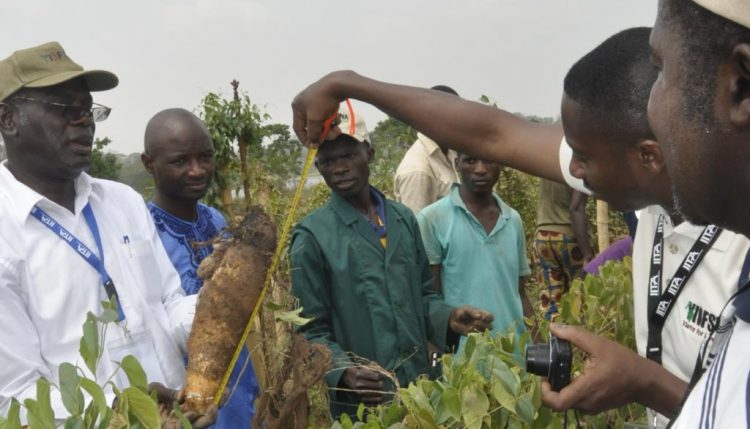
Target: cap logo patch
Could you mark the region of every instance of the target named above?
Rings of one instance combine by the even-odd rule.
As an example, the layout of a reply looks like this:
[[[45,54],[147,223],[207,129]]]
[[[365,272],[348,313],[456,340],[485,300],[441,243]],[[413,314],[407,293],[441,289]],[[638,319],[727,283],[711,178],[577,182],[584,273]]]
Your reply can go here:
[[[39,55],[41,59],[46,62],[51,62],[63,59],[67,58],[66,57],[64,50],[60,50],[52,52]]]

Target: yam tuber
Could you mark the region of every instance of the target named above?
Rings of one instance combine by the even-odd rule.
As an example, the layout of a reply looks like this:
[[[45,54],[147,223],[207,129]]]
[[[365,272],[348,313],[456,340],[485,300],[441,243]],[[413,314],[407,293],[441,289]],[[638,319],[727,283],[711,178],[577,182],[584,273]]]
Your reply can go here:
[[[199,265],[198,274],[204,281],[188,343],[188,363],[185,393],[185,410],[203,413],[212,403],[223,376],[241,339],[254,307],[260,296],[276,244],[275,225],[260,207],[252,206],[239,227],[232,231],[232,237],[218,244],[213,252]]]

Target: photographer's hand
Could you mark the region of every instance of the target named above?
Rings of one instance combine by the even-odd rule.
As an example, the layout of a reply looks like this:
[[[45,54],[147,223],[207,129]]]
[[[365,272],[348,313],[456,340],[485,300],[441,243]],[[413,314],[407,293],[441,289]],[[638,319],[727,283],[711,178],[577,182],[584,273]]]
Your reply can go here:
[[[550,384],[546,381],[542,383],[542,400],[545,405],[557,411],[573,408],[592,414],[613,408],[619,407],[631,402],[638,402],[667,416],[672,416],[677,409],[687,389],[687,384],[656,363],[644,358],[627,348],[615,342],[592,333],[580,327],[566,325],[550,324],[550,330],[552,334],[571,343],[588,354],[582,374],[559,392],[552,391]]]

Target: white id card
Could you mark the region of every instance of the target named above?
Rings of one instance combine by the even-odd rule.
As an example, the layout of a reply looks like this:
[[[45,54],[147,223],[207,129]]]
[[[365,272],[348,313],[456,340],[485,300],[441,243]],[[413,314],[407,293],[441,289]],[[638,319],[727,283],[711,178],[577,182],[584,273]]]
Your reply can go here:
[[[114,362],[121,362],[125,356],[132,355],[137,359],[143,368],[147,376],[149,382],[165,382],[165,376],[156,352],[154,342],[151,334],[147,331],[141,331],[110,341],[107,346],[109,354],[109,358]],[[125,388],[128,384],[127,376],[123,370],[119,370],[115,377],[115,382],[119,388]]]

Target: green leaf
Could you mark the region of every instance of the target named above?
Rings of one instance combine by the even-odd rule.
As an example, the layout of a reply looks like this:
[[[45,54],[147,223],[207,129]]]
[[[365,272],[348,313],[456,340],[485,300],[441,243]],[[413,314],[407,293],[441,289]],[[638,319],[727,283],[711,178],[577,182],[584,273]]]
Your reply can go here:
[[[384,426],[389,427],[402,421],[406,413],[406,409],[396,401],[393,402],[385,406],[386,407],[385,411],[381,413],[381,419]]]
[[[79,385],[79,375],[76,367],[69,363],[65,362],[59,366],[59,382],[62,401],[65,407],[72,416],[79,416],[83,413],[84,403],[84,398]]]
[[[423,410],[433,412],[433,409],[425,392],[416,385],[412,383],[408,386],[407,390],[409,395],[412,399],[418,410]]]
[[[463,389],[461,393],[461,414],[467,428],[472,429],[481,429],[483,419],[488,414],[489,406],[489,400],[484,390],[479,388],[476,386],[470,386]]]
[[[77,415],[78,416],[72,416],[65,420],[64,427],[64,429],[84,429],[84,422],[81,416]]]
[[[534,422],[535,410],[533,406],[531,397],[527,393],[519,398],[516,404],[516,410],[519,417],[522,421],[530,425]]]
[[[269,301],[266,301],[264,304],[267,309],[271,311],[279,311],[284,309],[285,308],[281,305],[277,303]]]
[[[514,414],[516,414],[515,406],[516,400],[515,396],[506,390],[502,383],[497,382],[492,384],[492,394],[494,398],[500,405],[500,406]]]
[[[51,406],[50,397],[50,385],[49,381],[43,378],[38,378],[36,385],[36,392],[37,400],[29,399],[24,400],[24,404],[27,409],[27,415],[30,427],[34,429],[54,429],[55,425],[54,414]]]
[[[81,386],[92,398],[92,404],[95,404],[98,410],[98,413],[104,416],[110,409],[108,404],[104,393],[102,387],[92,380],[82,377],[79,381]]]
[[[310,322],[313,318],[305,318],[300,316],[300,314],[303,309],[301,307],[294,310],[283,312],[276,314],[276,319],[285,322],[291,323],[296,326],[302,326]]]
[[[353,424],[350,418],[347,414],[343,413],[345,414],[341,414],[340,419],[340,423],[342,428],[345,429],[351,429],[353,428]]]
[[[499,358],[493,355],[489,355],[488,360],[492,368],[492,373],[493,377],[500,381],[505,389],[513,395],[518,395],[520,387],[515,376],[507,364]]]
[[[364,421],[364,413],[366,406],[362,403],[361,402],[358,406],[356,414],[358,420],[360,421]]]
[[[458,390],[453,387],[447,387],[443,392],[441,400],[443,406],[451,417],[456,420],[459,420],[460,416],[461,408],[461,403],[459,395]]]
[[[117,413],[119,412],[114,412],[111,417],[108,424],[107,429],[119,429],[131,427],[129,423],[128,418],[123,414]]]
[[[161,425],[161,421],[160,416],[156,402],[149,396],[140,389],[133,387],[128,387],[122,391],[123,398],[126,398],[128,406],[128,413],[135,417],[137,421],[147,429],[159,429]]]
[[[464,354],[467,358],[467,360],[471,359],[472,356],[474,352],[476,345],[476,335],[474,334],[470,334],[467,338],[464,345],[463,352]]]
[[[100,355],[98,326],[96,317],[93,313],[88,312],[86,320],[83,325],[83,336],[80,342],[79,352],[91,374],[96,374],[96,363]]]
[[[83,417],[84,427],[88,428],[92,428],[96,427],[95,424],[99,416],[99,410],[97,406],[93,400],[86,408]],[[106,423],[102,422],[102,424],[98,427],[107,427]]]
[[[21,404],[14,398],[11,399],[11,404],[8,411],[7,419],[3,421],[0,425],[0,429],[21,429],[20,416],[20,410]]]
[[[177,403],[175,402],[173,409],[173,413],[178,419],[183,429],[191,429],[192,427],[191,423],[190,422],[184,414]]]
[[[126,355],[120,363],[122,369],[125,373],[128,379],[130,386],[135,387],[144,392],[148,392],[148,383],[146,374],[141,365],[135,357],[131,355]]]

